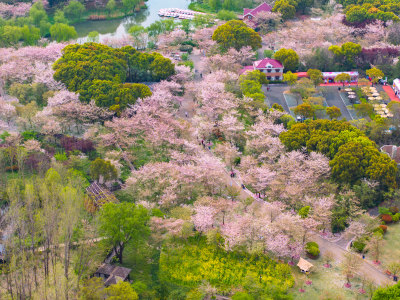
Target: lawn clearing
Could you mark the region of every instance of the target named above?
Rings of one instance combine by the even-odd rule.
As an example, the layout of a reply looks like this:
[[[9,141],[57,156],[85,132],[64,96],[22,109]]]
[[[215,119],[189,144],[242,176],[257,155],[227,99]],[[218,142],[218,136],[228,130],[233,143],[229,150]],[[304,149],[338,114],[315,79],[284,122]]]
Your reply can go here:
[[[332,262],[333,267],[329,268],[325,268],[323,265],[324,263],[321,257],[316,260],[306,259],[314,265],[312,273],[307,276],[301,272],[297,266],[294,266],[292,273],[295,279],[296,283],[294,287],[291,291],[295,299],[303,300],[316,299],[368,299],[367,293],[363,295],[357,291],[362,287],[360,280],[353,278],[351,282],[352,286],[351,288],[344,288],[345,278],[342,274],[340,268],[340,264],[337,262]],[[311,285],[306,285],[308,280],[312,282]],[[303,288],[304,292],[298,290]]]

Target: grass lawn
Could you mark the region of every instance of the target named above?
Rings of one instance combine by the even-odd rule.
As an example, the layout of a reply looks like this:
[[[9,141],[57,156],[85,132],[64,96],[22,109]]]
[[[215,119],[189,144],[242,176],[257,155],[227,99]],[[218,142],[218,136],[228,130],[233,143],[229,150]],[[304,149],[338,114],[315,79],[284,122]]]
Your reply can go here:
[[[396,262],[400,262],[400,223],[395,223],[397,224],[392,224],[388,225],[387,233],[384,235],[384,239],[385,243],[383,248],[382,246],[382,253],[379,259],[384,267],[391,263]],[[367,257],[372,259],[367,253]]]
[[[333,268],[327,268],[323,267],[323,260],[320,258],[316,260],[306,259],[314,265],[312,273],[308,277],[300,272],[297,266],[293,266],[293,275],[296,281],[296,285],[291,291],[296,299],[306,300],[313,299],[369,299],[367,294],[362,295],[357,291],[361,288],[361,284],[359,280],[355,279],[351,281],[352,286],[350,289],[344,287],[345,279],[341,272],[340,268],[337,262],[333,262]],[[313,281],[311,285],[306,284],[307,280]],[[306,291],[302,293],[299,291],[300,287]]]

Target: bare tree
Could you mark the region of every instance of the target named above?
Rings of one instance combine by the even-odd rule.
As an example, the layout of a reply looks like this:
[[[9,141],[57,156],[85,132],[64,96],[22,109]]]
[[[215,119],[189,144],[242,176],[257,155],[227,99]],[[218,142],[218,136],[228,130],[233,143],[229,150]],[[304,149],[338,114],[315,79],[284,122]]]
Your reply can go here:
[[[379,263],[379,259],[381,252],[381,248],[383,247],[384,243],[384,241],[382,235],[378,234],[374,234],[370,239],[366,247],[366,251],[367,249],[371,254],[373,258],[376,263]]]
[[[362,259],[359,256],[349,252],[344,255],[344,258],[341,265],[342,267],[342,271],[346,278],[346,284],[349,288],[351,285],[350,280],[356,273],[360,267],[362,263]]]

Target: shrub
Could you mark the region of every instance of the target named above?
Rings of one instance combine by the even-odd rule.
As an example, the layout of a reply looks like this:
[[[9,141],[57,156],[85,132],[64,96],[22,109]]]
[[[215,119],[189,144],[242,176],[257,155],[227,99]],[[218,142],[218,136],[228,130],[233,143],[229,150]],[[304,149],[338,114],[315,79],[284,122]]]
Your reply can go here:
[[[390,207],[389,210],[394,216],[395,214],[399,213],[399,208],[397,207]]]
[[[58,161],[62,161],[60,162],[64,161],[68,160],[68,159],[67,155],[63,152],[61,153],[56,153],[54,156],[54,158]]]
[[[380,227],[378,227],[374,229],[373,232],[373,233],[377,233],[383,235],[384,234],[384,230]],[[381,224],[380,226],[382,226]]]
[[[276,103],[275,102],[272,106],[272,108],[279,111],[284,112],[284,110],[282,106]]]
[[[185,53],[181,55],[181,59],[184,61],[187,61],[189,58],[189,54],[187,53]]]
[[[389,223],[393,221],[393,219],[391,215],[387,214],[385,214],[381,215],[382,222],[383,220],[385,223]]]
[[[6,131],[4,131],[1,135],[0,133],[0,138],[4,143],[6,139],[9,135],[10,136],[12,135]]]
[[[379,210],[379,214],[383,215],[387,214],[391,214],[390,210],[388,208],[384,207],[379,207],[378,210]]]
[[[30,139],[36,139],[38,135],[38,132],[32,131],[25,131],[21,133],[22,138],[23,136],[24,141],[26,141]]]
[[[393,222],[398,222],[400,218],[400,213],[396,213],[392,218]]]
[[[385,234],[387,231],[387,226],[385,225],[379,225],[379,228],[381,228]]]
[[[306,248],[309,247],[314,247],[319,248],[319,245],[315,242],[309,242],[306,244]]]
[[[308,215],[310,210],[310,206],[305,206],[301,208],[298,213],[301,218],[306,218]]]
[[[193,46],[189,45],[181,45],[179,49],[180,51],[184,52],[188,52],[189,54],[192,53],[193,49]]]
[[[305,249],[307,253],[313,257],[318,257],[320,253],[319,247],[317,243],[315,242],[308,242],[306,245]]]
[[[183,65],[190,68],[192,71],[194,68],[194,62],[190,60],[187,61],[179,62],[178,65]]]
[[[331,224],[332,232],[335,233],[341,232],[345,230],[346,226],[346,217],[335,217],[337,218],[333,218]]]
[[[313,257],[318,257],[320,253],[320,250],[318,248],[314,247],[309,247],[311,248],[307,249],[307,253]]]
[[[265,49],[264,52],[264,56],[269,58],[273,58],[272,57],[274,53],[274,51],[269,49]]]
[[[235,158],[234,161],[234,165],[237,166],[241,163],[241,157],[239,156]]]
[[[197,41],[191,40],[188,40],[184,41],[180,44],[183,45],[189,45],[193,47],[198,47],[198,45]]]
[[[366,246],[366,244],[365,243],[358,240],[357,240],[355,241],[354,241],[352,245],[353,249],[354,249],[358,252],[360,253],[363,252],[363,251]]]

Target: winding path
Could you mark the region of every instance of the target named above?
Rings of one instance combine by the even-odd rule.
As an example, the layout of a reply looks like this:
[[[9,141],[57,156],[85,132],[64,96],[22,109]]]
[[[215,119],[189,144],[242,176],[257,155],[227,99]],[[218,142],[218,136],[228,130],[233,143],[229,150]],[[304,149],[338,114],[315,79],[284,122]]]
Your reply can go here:
[[[364,260],[358,272],[359,275],[362,275],[376,283],[377,285],[384,286],[389,284],[393,284],[393,281],[392,281],[378,269],[369,262]],[[312,237],[313,240],[318,243],[322,256],[327,251],[331,252],[335,256],[335,261],[342,262],[344,255],[350,251],[348,251],[337,244],[321,237],[321,236],[315,233]]]

